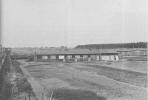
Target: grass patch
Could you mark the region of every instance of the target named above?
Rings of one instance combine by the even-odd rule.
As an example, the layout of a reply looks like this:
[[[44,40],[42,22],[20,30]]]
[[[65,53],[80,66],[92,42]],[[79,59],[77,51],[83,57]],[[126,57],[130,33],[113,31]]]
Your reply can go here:
[[[53,98],[54,98],[58,100],[106,100],[106,98],[101,96],[99,96],[95,93],[90,91],[79,90],[65,89],[56,89],[55,91],[54,89]]]
[[[137,86],[146,87],[147,87],[147,74],[142,73],[138,72],[131,71],[119,69],[108,67],[101,66],[97,65],[87,65],[87,66],[96,68],[98,70],[97,73],[99,75],[103,75],[115,80],[123,82],[132,84]]]
[[[19,68],[20,64],[16,61],[14,61],[12,62],[14,67],[15,67],[15,70],[17,74],[18,80],[15,82],[18,84],[16,84],[19,92],[22,93],[26,92],[27,93],[33,95],[35,94],[33,93],[31,85],[29,84],[26,78],[25,78],[23,73],[20,67]]]

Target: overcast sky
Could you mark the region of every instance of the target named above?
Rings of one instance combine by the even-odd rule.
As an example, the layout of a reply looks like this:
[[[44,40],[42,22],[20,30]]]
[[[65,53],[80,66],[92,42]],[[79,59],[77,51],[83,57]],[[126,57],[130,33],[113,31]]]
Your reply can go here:
[[[146,35],[148,32],[148,28],[147,30],[148,23],[146,23],[148,20],[148,13],[147,15],[148,8],[147,4],[148,4],[147,0],[2,0],[2,32],[3,44],[6,46],[16,47],[41,46],[68,46],[72,47],[81,44],[88,44],[111,43],[115,43],[143,41],[146,41]]]

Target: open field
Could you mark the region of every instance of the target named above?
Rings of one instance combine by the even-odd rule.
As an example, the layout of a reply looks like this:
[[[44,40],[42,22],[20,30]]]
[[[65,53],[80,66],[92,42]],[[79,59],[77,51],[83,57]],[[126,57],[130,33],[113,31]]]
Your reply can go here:
[[[62,95],[64,99],[64,94],[69,95],[70,95],[70,97],[74,95],[79,95],[74,91],[79,91],[83,94],[81,91],[89,91],[93,92],[92,95],[97,94],[97,95],[108,99],[109,100],[146,100],[146,88],[147,80],[146,73],[137,72],[119,69],[107,66],[100,66],[100,65],[96,63],[93,65],[90,63],[49,63],[45,64],[43,63],[37,64],[39,63],[35,63],[29,65],[25,67],[29,72],[37,81],[39,83],[45,88],[49,89],[47,90],[52,90],[55,98],[59,100],[64,100],[57,97],[59,96],[55,96],[55,94],[60,95]],[[96,100],[104,100],[102,99],[93,99]],[[87,100],[85,99],[77,99],[80,100]],[[65,91],[63,95],[63,92],[60,91]],[[66,91],[70,91],[70,93],[68,92]],[[84,96],[82,95],[78,97]]]
[[[103,62],[99,61],[100,62],[96,61],[92,61],[94,62],[87,62],[89,63],[86,62],[85,64],[88,65],[86,64],[91,65],[99,65],[108,67],[120,69],[125,70],[137,72],[143,73],[147,73],[147,61],[121,61],[113,62],[109,61],[105,62],[101,61]],[[83,64],[85,63],[81,63]]]
[[[113,63],[112,66],[110,65],[107,66],[103,65],[102,66],[97,64],[88,64],[88,63],[86,64],[82,63],[81,65],[85,66],[89,66],[85,68],[81,68],[84,70],[85,69],[90,71],[90,70],[94,71],[99,75],[103,75],[107,77],[121,82],[128,83],[132,85],[140,86],[143,87],[147,87],[147,76],[146,72],[144,73],[143,73],[136,69],[136,66],[134,70],[134,71],[130,69],[132,68],[122,68],[123,66],[124,65],[119,65],[118,61],[117,63]],[[117,69],[117,64],[118,66],[118,67],[120,66],[120,68],[118,68]],[[95,68],[96,68],[96,70],[92,69]],[[143,67],[145,66],[141,66],[139,67]],[[132,65],[131,67],[133,67]],[[80,67],[79,69],[81,69]]]

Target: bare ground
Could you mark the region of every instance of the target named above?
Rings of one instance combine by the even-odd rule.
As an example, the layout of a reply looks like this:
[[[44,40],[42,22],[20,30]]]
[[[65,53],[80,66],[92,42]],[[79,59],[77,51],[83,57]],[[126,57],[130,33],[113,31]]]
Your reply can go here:
[[[114,69],[110,69],[106,67],[101,67],[101,65],[98,69],[98,65],[94,65],[84,64],[73,63],[69,64],[61,63],[51,63],[49,64],[29,65],[25,67],[34,78],[36,78],[37,82],[49,90],[54,90],[63,88],[70,89],[78,89],[87,91],[91,91],[95,93],[100,96],[107,98],[109,100],[146,100],[146,88],[145,86],[146,82],[145,75],[138,74],[138,75],[142,75],[140,77],[136,74],[131,72]],[[132,83],[137,83],[135,84]]]
[[[122,82],[128,83],[132,85],[135,85],[141,87],[145,87],[146,89],[147,85],[147,74],[145,73],[138,72],[127,70],[119,69],[111,67],[103,66],[95,64],[82,63],[77,66],[81,66],[80,65],[85,67],[80,67],[77,69],[82,70],[87,70],[91,71],[90,70],[95,72],[99,75],[103,75],[109,78]]]

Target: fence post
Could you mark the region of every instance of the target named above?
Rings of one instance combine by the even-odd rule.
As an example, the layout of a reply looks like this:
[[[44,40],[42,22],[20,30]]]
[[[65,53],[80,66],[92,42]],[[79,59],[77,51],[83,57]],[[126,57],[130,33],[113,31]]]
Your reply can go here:
[[[52,90],[52,92],[49,100],[52,100],[53,92]]]
[[[42,100],[44,100],[44,93],[42,93]]]
[[[29,96],[29,100],[31,100],[30,95],[29,93],[28,98]]]

